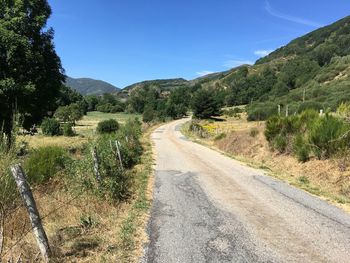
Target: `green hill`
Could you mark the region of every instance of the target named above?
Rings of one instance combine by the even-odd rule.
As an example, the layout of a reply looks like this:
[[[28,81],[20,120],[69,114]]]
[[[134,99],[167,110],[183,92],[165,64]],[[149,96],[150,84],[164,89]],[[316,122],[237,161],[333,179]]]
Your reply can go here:
[[[79,78],[75,79],[70,77],[67,77],[66,81],[66,85],[71,88],[83,95],[102,95],[106,93],[115,93],[119,91],[120,89],[106,82],[100,80],[96,80],[88,78]]]
[[[126,92],[130,92],[135,89],[143,88],[147,86],[155,86],[163,90],[169,90],[180,87],[186,86],[190,85],[188,81],[182,78],[177,78],[173,79],[168,79],[150,80],[141,82],[133,84],[124,88],[123,91]]]
[[[350,16],[333,24],[319,29],[292,41],[287,45],[258,60],[254,66],[242,66],[229,71],[203,77],[194,81],[202,84],[203,88],[213,88],[221,90],[224,103],[228,106],[244,104],[250,104],[249,111],[251,119],[263,119],[276,112],[277,105],[288,106],[289,110],[293,113],[309,107],[317,109],[334,110],[341,102],[350,100]]]

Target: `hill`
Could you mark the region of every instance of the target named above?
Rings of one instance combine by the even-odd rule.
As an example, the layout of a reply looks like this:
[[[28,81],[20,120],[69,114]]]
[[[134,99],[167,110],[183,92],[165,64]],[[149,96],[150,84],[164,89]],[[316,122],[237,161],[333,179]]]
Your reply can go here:
[[[163,90],[171,90],[179,87],[188,86],[190,82],[182,78],[176,78],[174,79],[167,79],[149,80],[133,84],[128,86],[123,89],[124,92],[128,92],[128,93],[135,89],[138,89],[143,88],[147,86],[155,86]]]
[[[115,93],[119,91],[120,89],[106,82],[89,78],[80,78],[74,79],[76,78],[67,77],[66,84],[69,87],[75,90],[81,94],[84,95],[102,95],[106,93]]]
[[[294,113],[306,108],[325,109],[335,110],[340,103],[350,100],[350,15],[328,26],[321,28],[294,40],[265,57],[260,59],[252,66],[246,65],[224,72],[206,76],[193,81],[201,84],[205,88],[213,88],[221,90],[226,106],[249,104],[248,112],[251,119],[264,119],[277,111],[277,105],[288,106],[290,112]]]

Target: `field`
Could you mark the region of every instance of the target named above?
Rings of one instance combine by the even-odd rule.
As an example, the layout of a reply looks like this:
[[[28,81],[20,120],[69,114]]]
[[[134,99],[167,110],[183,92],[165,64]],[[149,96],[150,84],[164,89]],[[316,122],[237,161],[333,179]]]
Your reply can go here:
[[[254,167],[264,169],[266,173],[278,178],[334,203],[350,212],[350,164],[348,158],[335,158],[324,160],[320,160],[312,157],[310,161],[303,163],[299,162],[296,157],[286,154],[281,154],[275,151],[272,151],[264,135],[265,126],[265,122],[248,122],[246,118],[246,114],[241,114],[239,118],[221,116],[220,121],[207,120],[198,122],[204,131],[196,132],[189,131],[189,123],[183,128],[183,132],[193,140],[213,148],[229,156],[249,164]]]
[[[70,148],[77,148],[81,147],[85,143],[86,143],[96,135],[96,130],[97,124],[101,121],[111,119],[116,119],[120,124],[124,124],[128,119],[139,118],[141,121],[141,115],[135,114],[118,113],[112,114],[113,113],[92,112],[88,112],[77,124],[74,128],[78,136],[72,137],[59,136],[53,137],[45,136],[41,134],[34,136],[20,136],[16,139],[19,144],[23,141],[28,143],[30,148],[37,148],[43,146],[59,146],[67,149]]]
[[[115,201],[102,195],[98,191],[94,194],[88,193],[84,191],[74,177],[79,177],[78,173],[72,178],[66,169],[60,171],[49,181],[43,184],[37,185],[33,188],[33,193],[43,220],[44,227],[47,233],[54,258],[53,262],[134,262],[141,251],[144,238],[143,230],[145,226],[146,219],[151,197],[150,176],[152,172],[153,155],[149,137],[151,129],[146,129],[141,139],[143,150],[141,161],[127,172],[127,176],[132,177],[131,196],[125,201]],[[128,119],[141,116],[124,114],[108,114],[97,112],[90,112],[79,122],[76,130],[77,135],[73,137],[56,136],[50,137],[40,134],[33,136],[18,136],[17,141],[18,146],[24,142],[28,143],[29,157],[35,148],[50,146],[58,146],[64,148],[74,161],[82,159],[85,146],[94,139],[96,126],[100,120],[115,119],[121,124],[125,124]],[[22,259],[31,261],[39,255],[35,241],[31,232],[30,225],[26,211],[19,198],[17,198],[17,208],[9,214],[4,227],[5,246],[1,255],[4,259],[17,257],[22,253]]]

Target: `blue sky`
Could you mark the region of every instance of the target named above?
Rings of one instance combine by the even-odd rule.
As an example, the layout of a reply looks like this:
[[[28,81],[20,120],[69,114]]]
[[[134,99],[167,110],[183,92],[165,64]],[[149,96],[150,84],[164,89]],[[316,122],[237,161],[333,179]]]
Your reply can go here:
[[[48,24],[54,28],[56,50],[61,58],[67,75],[74,77],[88,77],[104,80],[122,88],[126,85],[145,80],[180,77],[191,79],[207,73],[226,70],[244,63],[254,63],[258,58],[298,37],[321,26],[329,24],[350,14],[350,0],[295,0],[291,1],[277,0],[155,0],[48,0],[54,12]]]

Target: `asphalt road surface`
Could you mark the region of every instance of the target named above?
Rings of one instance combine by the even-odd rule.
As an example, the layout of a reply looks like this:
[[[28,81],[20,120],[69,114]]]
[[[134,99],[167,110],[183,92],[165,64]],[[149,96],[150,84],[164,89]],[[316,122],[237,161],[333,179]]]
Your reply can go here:
[[[188,140],[180,133],[180,126],[187,120],[180,120],[165,125],[157,129],[152,136],[157,154],[155,179],[154,200],[148,229],[149,243],[145,248],[145,254],[141,262],[159,262],[164,263],[179,262],[183,263],[192,262],[320,262],[350,263],[350,216],[336,207],[311,195],[265,175],[263,171],[248,167],[219,153]]]

